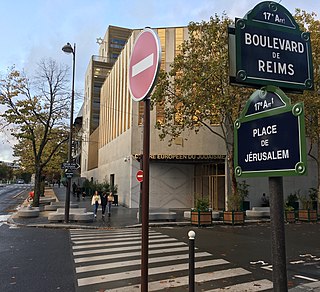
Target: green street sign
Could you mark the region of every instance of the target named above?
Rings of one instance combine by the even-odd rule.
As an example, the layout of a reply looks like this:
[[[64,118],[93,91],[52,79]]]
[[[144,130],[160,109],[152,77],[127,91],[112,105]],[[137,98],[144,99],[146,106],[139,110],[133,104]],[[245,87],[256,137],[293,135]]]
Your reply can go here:
[[[305,175],[307,170],[306,144],[305,139],[304,108],[303,103],[291,105],[290,99],[286,96],[282,90],[277,87],[270,85],[255,91],[250,97],[246,105],[239,118],[235,123],[234,131],[235,155],[234,160],[236,177],[282,176]]]
[[[247,13],[244,18],[235,20],[235,27],[229,29],[229,34],[234,35],[232,39],[234,43],[230,47],[234,49],[232,58],[236,58],[231,63],[231,71],[234,71],[230,75],[231,82],[256,87],[271,85],[277,86],[284,89],[288,89],[296,91],[313,90],[313,72],[310,33],[301,31],[295,20],[288,10],[278,3],[270,1],[265,1],[260,3]]]

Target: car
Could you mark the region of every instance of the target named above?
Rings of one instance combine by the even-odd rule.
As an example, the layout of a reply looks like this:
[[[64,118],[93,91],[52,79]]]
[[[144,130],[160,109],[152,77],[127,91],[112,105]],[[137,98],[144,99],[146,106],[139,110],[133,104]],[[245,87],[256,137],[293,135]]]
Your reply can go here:
[[[25,183],[23,179],[19,179],[15,182],[18,184],[24,184]]]

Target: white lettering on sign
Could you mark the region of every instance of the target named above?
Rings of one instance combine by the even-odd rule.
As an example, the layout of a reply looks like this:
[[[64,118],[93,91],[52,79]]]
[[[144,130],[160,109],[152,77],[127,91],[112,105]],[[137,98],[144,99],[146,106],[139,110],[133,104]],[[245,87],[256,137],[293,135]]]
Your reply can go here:
[[[274,103],[274,98],[270,98],[272,99],[268,101],[267,100],[261,101],[255,103],[254,106],[255,111],[265,110],[269,108],[271,108]]]
[[[258,60],[258,70],[259,72],[274,73],[278,74],[287,75],[293,76],[295,73],[293,64],[289,64],[277,62],[270,61]]]
[[[280,38],[267,36],[265,35],[251,34],[247,32],[245,34],[245,45],[251,45],[263,47],[271,49],[279,50],[284,51],[288,51],[297,53],[302,54],[304,53],[304,46],[302,42],[297,42],[293,40],[282,39]]]
[[[153,66],[154,62],[154,54],[152,53],[134,65],[132,67],[132,76],[130,77],[133,77],[139,74],[145,70]]]
[[[255,137],[259,137],[267,135],[276,134],[277,134],[277,125],[270,125],[265,127],[259,128],[254,128],[252,132],[254,138]]]
[[[270,151],[254,153],[250,152],[250,153],[246,155],[245,161],[246,163],[251,162],[263,161],[274,160],[278,160],[289,159],[289,149],[283,149],[285,150]]]

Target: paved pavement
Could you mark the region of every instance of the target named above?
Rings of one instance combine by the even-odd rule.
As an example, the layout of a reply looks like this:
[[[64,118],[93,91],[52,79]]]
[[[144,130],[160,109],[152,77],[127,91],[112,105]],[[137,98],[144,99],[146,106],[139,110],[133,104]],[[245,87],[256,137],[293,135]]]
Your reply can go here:
[[[112,206],[111,215],[112,216],[103,218],[102,219],[101,208],[99,208],[97,217],[93,222],[77,224],[77,222],[63,223],[65,222],[54,223],[48,222],[48,213],[53,211],[41,211],[39,217],[33,218],[19,218],[16,213],[9,219],[9,223],[28,226],[54,228],[97,228],[95,229],[107,228],[141,227],[137,218],[137,213],[138,209],[124,207],[119,205],[120,206]],[[291,292],[296,292],[311,291],[320,292],[320,282],[314,282],[295,287],[288,290]],[[71,194],[71,202],[75,202],[78,203],[80,208],[85,208],[89,211],[93,211],[93,206],[91,206],[91,198],[87,197],[78,199]],[[150,225],[154,224],[157,225],[186,225],[190,224],[190,221],[186,221],[183,217],[183,213],[177,212],[177,222],[157,222],[155,223],[149,222]],[[54,195],[57,197],[58,201],[65,201],[66,191],[66,187],[58,187],[53,187]]]
[[[48,221],[48,214],[55,211],[41,211],[39,217],[33,218],[19,218],[16,213],[10,218],[10,222],[19,225],[35,226],[39,227],[66,228],[113,228],[136,227],[140,227],[139,221],[137,217],[138,208],[128,208],[120,205],[118,206],[112,206],[111,211],[111,216],[103,218],[102,219],[101,206],[99,206],[97,217],[93,222],[83,223],[72,222],[66,223],[62,222],[54,223]],[[78,203],[80,208],[86,208],[88,212],[93,212],[93,207],[91,204],[91,197],[86,196],[83,200],[83,198],[79,199],[71,194],[70,202]],[[150,222],[150,225],[155,224],[155,225],[164,224],[169,225],[190,224],[190,221],[183,219],[183,211],[177,213],[177,222]],[[62,186],[63,187],[54,186],[52,189],[58,201],[65,201],[66,193],[66,188]]]

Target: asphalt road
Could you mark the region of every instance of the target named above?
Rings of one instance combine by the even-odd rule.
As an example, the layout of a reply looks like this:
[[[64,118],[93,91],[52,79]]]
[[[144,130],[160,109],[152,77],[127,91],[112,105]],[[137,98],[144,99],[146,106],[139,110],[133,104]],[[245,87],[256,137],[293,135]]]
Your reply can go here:
[[[13,184],[9,185],[2,185],[0,188],[0,215],[5,215],[11,212],[15,211],[16,207],[22,203],[28,195],[28,191],[31,189],[31,185],[27,184]]]
[[[242,267],[252,272],[254,278],[264,278],[272,280],[271,249],[271,235],[270,224],[262,224],[260,225],[247,225],[234,227],[225,225],[208,228],[193,228],[188,227],[180,228],[158,228],[157,230],[170,236],[186,242],[189,240],[187,234],[192,229],[196,232],[195,246],[201,251],[206,251],[223,258],[238,266]],[[320,223],[297,223],[295,224],[286,225],[285,229],[288,281],[288,288],[296,286],[300,284],[316,281],[320,281]]]
[[[75,291],[73,262],[71,256],[69,235],[69,231],[64,229],[54,229],[32,228],[23,227],[19,228],[4,224],[0,226],[0,261],[1,265],[0,272],[0,291],[13,292],[22,291],[27,292],[48,291],[66,291],[70,292]]]

